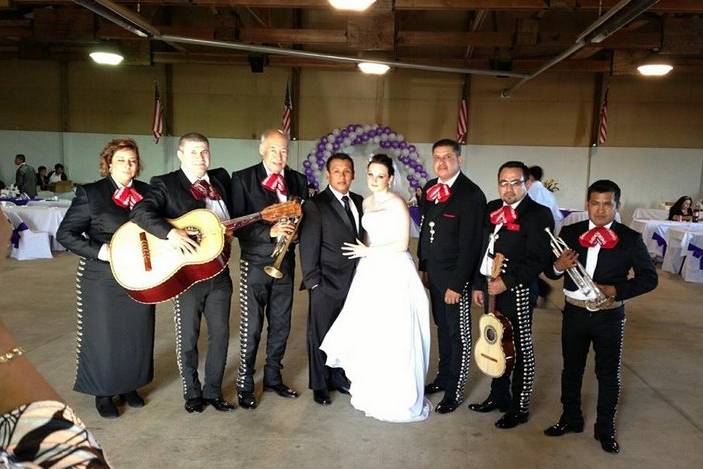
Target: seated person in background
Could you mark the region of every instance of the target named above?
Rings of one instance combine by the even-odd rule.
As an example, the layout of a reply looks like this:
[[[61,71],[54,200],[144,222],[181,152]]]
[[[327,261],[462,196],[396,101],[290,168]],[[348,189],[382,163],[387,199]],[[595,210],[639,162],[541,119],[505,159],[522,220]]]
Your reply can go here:
[[[0,394],[0,467],[75,467],[110,468],[109,464],[98,443],[71,409],[36,370],[26,356],[24,351],[14,340],[2,321],[0,321],[0,382],[2,386]],[[9,233],[7,226],[0,225],[0,265],[7,254]]]
[[[691,197],[687,196],[682,196],[676,201],[670,209],[669,212],[668,220],[677,221],[690,221],[692,217],[693,213],[692,208],[691,210],[692,201]]]
[[[44,191],[48,190],[49,178],[47,174],[47,167],[42,165],[38,167],[37,172],[37,186],[40,191]]]
[[[54,170],[48,174],[48,183],[54,183],[67,180],[67,176],[64,170],[64,165],[57,163]]]

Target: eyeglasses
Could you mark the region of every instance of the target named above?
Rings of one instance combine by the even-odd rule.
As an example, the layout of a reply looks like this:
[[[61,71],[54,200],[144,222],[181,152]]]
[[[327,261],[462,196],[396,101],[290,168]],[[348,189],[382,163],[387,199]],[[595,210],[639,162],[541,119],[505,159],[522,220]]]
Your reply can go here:
[[[520,179],[518,180],[514,180],[510,181],[502,180],[499,181],[498,184],[501,188],[509,188],[507,187],[515,188],[525,183],[524,179]]]
[[[452,156],[433,156],[432,159],[433,162],[438,163],[440,162],[443,163],[454,160],[456,158],[458,158],[454,155],[450,155]]]

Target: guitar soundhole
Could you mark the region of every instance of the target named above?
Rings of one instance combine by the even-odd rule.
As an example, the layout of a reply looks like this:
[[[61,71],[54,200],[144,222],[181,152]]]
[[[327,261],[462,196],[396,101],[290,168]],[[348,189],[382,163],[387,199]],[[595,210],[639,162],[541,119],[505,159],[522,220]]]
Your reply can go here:
[[[184,228],[187,233],[189,237],[197,243],[200,244],[202,240],[202,234],[200,230],[196,227],[189,226]]]
[[[489,326],[485,328],[484,333],[486,340],[489,344],[492,344],[496,343],[497,335],[496,331],[493,327]]]

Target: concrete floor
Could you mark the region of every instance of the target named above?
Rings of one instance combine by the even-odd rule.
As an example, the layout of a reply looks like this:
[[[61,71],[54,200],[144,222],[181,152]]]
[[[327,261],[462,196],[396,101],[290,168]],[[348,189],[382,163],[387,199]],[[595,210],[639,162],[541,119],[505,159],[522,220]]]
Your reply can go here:
[[[155,379],[143,392],[149,404],[143,409],[122,408],[119,420],[104,420],[96,414],[91,397],[73,392],[75,336],[74,282],[77,257],[63,252],[51,260],[25,261],[6,260],[1,276],[0,315],[40,371],[77,412],[99,440],[116,468],[323,467],[420,467],[445,468],[562,467],[685,468],[700,467],[703,456],[703,413],[701,359],[703,348],[703,286],[684,283],[680,279],[661,272],[659,289],[629,304],[623,359],[623,388],[616,425],[623,453],[615,456],[604,453],[592,436],[596,385],[590,360],[583,390],[587,430],[582,434],[547,439],[541,432],[559,418],[561,296],[555,292],[546,306],[535,311],[536,380],[529,423],[508,431],[496,429],[493,424],[500,414],[478,415],[463,406],[450,415],[432,414],[427,422],[408,424],[389,424],[370,419],[350,406],[348,396],[333,394],[334,405],[324,408],[314,403],[307,387],[307,362],[305,340],[307,293],[296,292],[291,335],[286,354],[284,380],[303,394],[296,400],[287,400],[270,393],[261,394],[261,371],[256,376],[260,407],[254,411],[239,409],[226,415],[209,408],[202,414],[187,414],[184,410],[175,356],[171,305],[165,304],[157,307]],[[234,377],[238,362],[238,297],[232,302],[231,341],[225,379],[225,397],[234,401]],[[467,385],[467,402],[481,401],[487,394],[490,381],[473,367]],[[433,344],[433,364],[429,376],[436,374],[436,344]],[[238,279],[237,264],[233,259],[233,278]],[[201,342],[201,358],[207,343]],[[442,397],[432,396],[435,403]]]

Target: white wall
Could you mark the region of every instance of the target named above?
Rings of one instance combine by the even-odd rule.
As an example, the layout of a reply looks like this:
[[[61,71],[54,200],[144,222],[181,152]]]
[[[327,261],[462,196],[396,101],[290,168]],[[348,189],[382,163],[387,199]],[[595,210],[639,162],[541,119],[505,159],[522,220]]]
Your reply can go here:
[[[632,211],[638,207],[658,207],[661,202],[674,200],[684,193],[699,198],[703,197],[703,149],[608,148],[593,149],[590,177],[587,181],[587,174],[589,149],[584,147],[543,147],[468,145],[463,148],[464,172],[484,190],[489,200],[497,197],[496,172],[500,164],[508,160],[521,160],[530,165],[538,164],[544,168],[546,178],[555,178],[562,189],[555,194],[560,206],[567,208],[583,208],[586,189],[589,183],[597,179],[610,178],[622,187],[623,219],[629,221]],[[14,183],[14,154],[24,153],[32,166],[44,165],[50,168],[57,162],[63,162],[71,179],[76,182],[85,183],[98,179],[98,156],[106,141],[121,135],[100,134],[11,131],[0,131],[0,147],[4,150],[0,161],[0,178],[7,183]],[[175,154],[177,137],[165,137],[156,145],[150,135],[130,135],[138,142],[145,167],[140,179],[147,180],[152,176],[173,170],[178,166]],[[211,143],[213,166],[222,166],[231,171],[243,168],[259,161],[257,140],[212,138]],[[379,150],[371,145],[352,148],[357,174],[352,188],[362,194],[366,194],[364,165],[370,153]],[[314,151],[317,141],[297,141],[290,144],[289,166],[299,169],[308,152]],[[429,170],[431,157],[431,143],[414,143]]]

